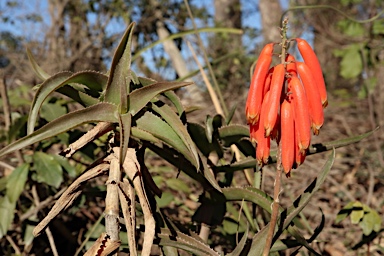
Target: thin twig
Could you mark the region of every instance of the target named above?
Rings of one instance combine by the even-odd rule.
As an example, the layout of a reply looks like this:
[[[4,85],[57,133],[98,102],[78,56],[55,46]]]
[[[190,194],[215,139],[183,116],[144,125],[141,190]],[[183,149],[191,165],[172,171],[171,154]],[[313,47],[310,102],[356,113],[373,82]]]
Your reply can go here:
[[[11,236],[7,235],[6,234],[6,239],[10,244],[14,250],[16,255],[21,255],[21,252],[19,248],[15,242],[13,240]]]
[[[59,256],[52,233],[49,228],[48,226],[46,229],[46,233],[49,241],[52,252],[54,256]],[[37,207],[40,203],[40,200],[38,195],[37,190],[35,185],[33,185],[32,188],[32,194],[34,201],[34,202]]]
[[[276,224],[279,212],[279,195],[280,195],[282,171],[280,159],[277,164],[276,176],[275,180],[274,189],[274,199],[272,209],[271,219],[267,237],[265,246],[263,252],[263,256],[268,256],[269,254],[272,243],[273,238]],[[281,148],[279,145],[279,154],[277,155],[281,156]],[[281,159],[281,157],[278,158]]]
[[[47,227],[45,231],[46,231],[47,236],[52,250],[53,255],[55,256],[59,256],[59,254],[58,254],[54,239],[49,227]]]

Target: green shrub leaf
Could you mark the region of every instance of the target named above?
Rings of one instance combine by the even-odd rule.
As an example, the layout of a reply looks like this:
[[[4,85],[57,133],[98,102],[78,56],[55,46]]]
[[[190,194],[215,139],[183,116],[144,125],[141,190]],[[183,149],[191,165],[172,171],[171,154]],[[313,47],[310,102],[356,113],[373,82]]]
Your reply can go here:
[[[8,177],[7,184],[6,184],[8,200],[12,203],[16,203],[20,195],[24,189],[25,184],[28,178],[29,168],[29,164],[22,164],[22,165],[13,170],[11,174]]]
[[[62,182],[63,180],[63,175],[61,165],[55,160],[53,156],[47,154],[42,152],[36,152],[33,156],[34,164],[35,170],[36,168],[37,177],[37,181],[43,183],[45,183],[56,188],[58,188]]]

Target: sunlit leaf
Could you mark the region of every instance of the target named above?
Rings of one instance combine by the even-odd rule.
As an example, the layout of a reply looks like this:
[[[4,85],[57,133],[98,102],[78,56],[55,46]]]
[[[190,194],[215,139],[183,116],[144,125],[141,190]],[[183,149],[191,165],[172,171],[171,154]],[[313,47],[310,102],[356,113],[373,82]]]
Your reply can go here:
[[[28,146],[32,144],[57,135],[61,133],[65,132],[82,124],[93,122],[101,121],[108,122],[118,122],[117,115],[117,106],[107,103],[100,103],[90,107],[80,110],[69,113],[47,124],[38,130],[29,135],[24,137],[13,143],[5,147],[0,150],[0,156],[4,155],[23,148]]]
[[[45,72],[37,63],[32,54],[30,50],[28,48],[26,49],[28,58],[33,70],[38,77],[43,80],[45,80],[49,78],[51,76]]]
[[[199,159],[196,147],[189,134],[186,127],[185,126],[181,121],[179,117],[168,105],[164,104],[163,106],[159,107],[155,104],[152,104],[152,109],[158,113],[173,129],[174,131],[187,147],[190,151],[194,158],[194,162],[192,163],[197,167],[195,168],[199,168]]]
[[[51,93],[67,84],[75,83],[87,86],[91,91],[96,92],[102,88],[106,81],[106,76],[100,73],[93,71],[84,71],[73,74],[70,72],[62,72],[55,75],[46,80],[38,89],[33,100],[29,115],[28,126],[28,134],[31,134],[34,130],[34,126],[36,122],[38,114],[42,104],[48,96]]]
[[[25,184],[27,180],[29,171],[29,164],[22,164],[22,165],[13,170],[11,174],[8,177],[7,184],[6,184],[8,200],[12,203],[16,203],[20,195],[24,189]]]
[[[10,202],[7,196],[0,198],[0,238],[2,238],[7,232],[10,226],[13,221],[15,214],[14,215],[14,210],[16,206],[16,204]]]
[[[152,134],[155,137],[161,140],[167,144],[173,147],[178,151],[184,155],[190,162],[196,166],[198,166],[195,157],[179,136],[176,133],[170,125],[169,125],[159,117],[155,115],[150,112],[146,112],[142,117],[137,120],[137,127]]]
[[[131,23],[126,30],[115,52],[113,57],[108,80],[106,88],[105,97],[105,101],[120,105],[122,109],[127,109],[126,95],[129,93],[129,87],[132,75],[130,70],[131,64],[131,45],[132,35],[135,23]],[[124,111],[119,113],[125,113]]]
[[[156,96],[161,93],[171,90],[173,90],[192,84],[188,82],[160,82],[158,83],[148,85],[136,90],[132,91],[129,95],[129,101],[128,99],[129,107],[129,111],[132,115],[133,117],[138,112],[150,101]]]

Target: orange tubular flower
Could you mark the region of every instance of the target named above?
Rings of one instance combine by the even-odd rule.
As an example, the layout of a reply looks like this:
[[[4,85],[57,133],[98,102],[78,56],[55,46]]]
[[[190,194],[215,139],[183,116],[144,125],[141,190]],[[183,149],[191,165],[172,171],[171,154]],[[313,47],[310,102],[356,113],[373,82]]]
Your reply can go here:
[[[292,168],[294,161],[295,156],[294,153],[295,149],[294,148],[295,142],[294,137],[295,139],[294,123],[292,109],[292,105],[288,100],[284,100],[281,106],[281,138],[280,143],[282,158],[282,165],[285,172],[288,176]]]
[[[272,59],[272,56],[274,43],[270,43],[265,46],[261,52],[254,71],[251,82],[246,104],[246,116],[248,124],[254,124],[258,122],[261,109],[261,104],[262,104],[265,81]]]
[[[295,161],[293,165],[293,168],[297,168],[304,162],[306,155],[307,150],[301,151],[299,145],[298,139],[299,137],[298,130],[296,127],[296,121],[294,120],[295,138],[295,144],[294,148],[295,156]]]
[[[277,119],[280,102],[281,93],[284,82],[285,76],[285,69],[283,64],[280,64],[276,65],[273,72],[271,84],[270,89],[270,97],[269,102],[266,108],[268,112],[265,118],[264,123],[265,132],[265,136],[269,136],[275,125]]]
[[[268,72],[265,80],[265,86],[264,84],[263,94],[265,98],[266,93],[269,91],[271,82],[274,69],[274,67],[271,67]]]
[[[260,122],[258,122],[258,128],[256,132],[256,136],[258,144],[257,145],[256,153],[256,157],[258,164],[262,166],[263,165],[268,163],[269,156],[270,152],[270,137],[268,136],[266,137],[264,133],[263,123],[265,118],[266,112],[267,111],[266,107],[270,99],[270,91],[269,91],[265,94],[261,109],[260,120]]]
[[[311,119],[311,124],[314,135],[319,135],[319,130],[323,124],[324,120],[324,116],[323,109],[318,88],[315,79],[312,74],[311,70],[309,68],[305,63],[301,62],[296,62],[297,70],[300,77],[306,93],[307,97],[309,110],[309,114]]]
[[[315,53],[311,47],[305,40],[298,38],[296,38],[297,45],[300,52],[304,60],[305,64],[307,64],[313,75],[317,84],[323,108],[325,108],[328,104],[326,89],[324,80],[320,64],[317,57]]]
[[[294,109],[295,130],[297,130],[297,135],[298,135],[297,139],[300,152],[304,153],[307,148],[309,147],[311,136],[310,118],[308,109],[309,109],[307,97],[303,86],[301,82],[297,76],[293,76],[288,80],[289,88],[292,93],[292,101]]]

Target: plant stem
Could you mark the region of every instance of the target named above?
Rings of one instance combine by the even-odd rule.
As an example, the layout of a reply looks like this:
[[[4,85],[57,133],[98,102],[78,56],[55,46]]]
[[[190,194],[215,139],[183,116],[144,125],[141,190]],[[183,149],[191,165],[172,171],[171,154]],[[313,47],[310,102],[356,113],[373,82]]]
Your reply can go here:
[[[279,212],[279,196],[281,188],[282,167],[281,162],[282,149],[280,143],[279,145],[277,155],[277,164],[275,181],[274,186],[274,192],[271,219],[267,237],[263,252],[263,256],[268,256],[271,248],[273,238]],[[282,40],[281,45],[282,49],[281,54],[281,61],[286,67],[286,62],[285,62],[287,46],[288,41],[286,36],[288,20],[287,18],[282,21],[281,36]]]
[[[270,224],[266,241],[265,246],[263,252],[263,256],[268,256],[269,254],[272,243],[274,233],[277,220],[279,211],[279,197],[281,186],[281,178],[282,174],[281,161],[281,147],[279,144],[279,149],[276,174],[274,188],[274,195],[273,197],[274,199],[272,207],[272,211]]]

